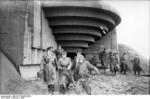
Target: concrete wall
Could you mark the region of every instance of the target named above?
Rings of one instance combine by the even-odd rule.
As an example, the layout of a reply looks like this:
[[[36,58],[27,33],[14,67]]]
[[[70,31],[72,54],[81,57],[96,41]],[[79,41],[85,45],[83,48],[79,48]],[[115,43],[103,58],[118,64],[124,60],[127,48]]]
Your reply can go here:
[[[16,68],[20,69],[17,67],[22,64],[36,64],[40,63],[42,55],[43,55],[43,49],[45,49],[50,46],[53,46],[55,49],[57,46],[57,44],[53,35],[52,36],[52,31],[48,24],[47,19],[46,21],[45,16],[41,9],[41,5],[40,1],[15,1],[11,1],[7,0],[9,1],[0,1],[0,49],[5,53],[6,53],[9,58],[16,64]],[[42,11],[42,16],[41,14]]]
[[[109,50],[111,49],[112,50],[118,51],[117,36],[116,30],[114,28],[114,30],[110,32],[105,36],[102,37],[101,40],[96,41],[95,43],[88,47],[90,48],[87,49],[82,51],[87,54],[85,56],[87,60],[89,60],[96,54],[94,53],[99,53],[105,48]]]
[[[47,19],[46,19],[43,10],[42,12],[41,2],[39,1],[34,1],[34,19],[33,17],[34,22],[33,25],[34,23],[33,29],[34,27],[34,32],[32,33],[28,32],[27,35],[27,40],[26,38],[24,42],[27,42],[25,43],[23,44],[25,45],[27,43],[27,46],[24,46],[24,55],[25,59],[24,60],[24,64],[38,64],[42,61],[41,60],[43,53],[43,49],[45,49],[50,46],[54,47],[56,50],[57,46],[57,42],[56,44],[55,38],[52,33],[52,29],[49,26]]]
[[[25,8],[26,2],[24,1],[25,2],[13,1],[2,1],[4,0],[0,1],[0,48],[3,52],[7,54],[7,55],[16,66],[17,69],[19,65],[22,64],[23,60],[23,37],[25,29],[25,20],[26,6]]]
[[[8,57],[13,61],[16,66],[20,66],[18,65],[23,64],[23,61],[28,62],[30,59],[31,61],[31,50],[29,50],[31,47],[31,41],[33,33],[33,15],[34,10],[33,1],[26,1],[28,0],[20,1],[16,0],[12,1],[7,0],[9,1],[1,1],[0,4],[0,28],[0,42],[1,42],[0,46],[4,53],[6,53]]]

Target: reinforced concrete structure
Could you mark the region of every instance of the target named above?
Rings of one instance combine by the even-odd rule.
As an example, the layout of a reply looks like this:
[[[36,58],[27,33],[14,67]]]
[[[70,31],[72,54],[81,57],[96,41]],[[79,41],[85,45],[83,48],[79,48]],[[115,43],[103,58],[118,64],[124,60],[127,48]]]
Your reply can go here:
[[[56,49],[60,47],[67,51],[69,56],[73,58],[77,50],[81,50],[85,56],[87,60],[90,60],[97,52],[101,52],[104,47],[108,49],[112,49],[118,51],[117,45],[117,41],[116,26],[120,23],[121,19],[117,12],[109,6],[103,3],[103,1],[96,0],[92,1],[86,0],[65,0],[67,1],[61,0],[49,0],[51,1],[43,0],[32,1],[24,0],[10,0],[6,1],[0,1],[0,49],[12,62],[19,72],[19,66],[23,65],[32,64],[39,64],[41,60],[44,50],[45,49],[50,46],[54,47]]]

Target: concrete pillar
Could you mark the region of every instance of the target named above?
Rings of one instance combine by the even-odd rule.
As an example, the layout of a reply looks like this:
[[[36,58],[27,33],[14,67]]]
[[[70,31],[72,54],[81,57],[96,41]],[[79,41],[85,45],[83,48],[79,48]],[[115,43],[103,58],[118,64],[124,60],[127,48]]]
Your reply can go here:
[[[115,29],[110,33],[112,33],[112,37],[111,35],[112,40],[112,44],[111,45],[113,46],[110,48],[116,51],[118,51],[118,47],[117,38],[117,33]]]
[[[41,1],[34,1],[34,31],[33,38],[33,42],[32,43],[34,44],[32,44],[34,48],[41,48],[42,47],[41,42]]]
[[[92,58],[94,54],[98,52],[99,53],[105,48],[109,50],[114,50],[118,52],[118,48],[117,45],[118,47],[117,40],[117,36],[116,38],[117,34],[116,36],[116,30],[115,29],[113,30],[107,34],[107,35],[102,37],[101,40],[96,41],[95,43],[88,47],[90,48],[83,50],[84,53],[88,53],[86,55],[87,59],[91,59],[91,56]]]
[[[23,64],[31,64],[31,57],[32,59],[31,54],[31,31],[29,30],[31,30],[29,26],[28,28],[28,20],[29,16],[28,9],[29,11],[28,5],[27,3],[26,7],[25,20],[25,26],[24,39],[24,48],[23,46],[24,50],[23,48],[24,52],[24,56],[23,59],[24,57]]]
[[[34,9],[33,5],[34,7],[34,2],[32,1],[28,1],[25,6],[26,6],[25,9],[25,13],[26,11],[25,16],[25,25],[24,40],[24,45],[23,49],[24,57],[23,55],[24,60],[23,58],[23,64],[31,64],[32,62],[32,47],[33,43],[32,45],[33,37],[32,39],[33,35],[33,18],[34,14],[33,16],[34,12],[33,14],[34,10]]]

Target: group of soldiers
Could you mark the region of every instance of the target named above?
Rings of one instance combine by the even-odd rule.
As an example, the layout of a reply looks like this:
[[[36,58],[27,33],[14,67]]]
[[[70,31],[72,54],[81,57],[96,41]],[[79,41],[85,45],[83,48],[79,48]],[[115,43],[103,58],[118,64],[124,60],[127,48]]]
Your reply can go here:
[[[107,54],[105,47],[104,50],[100,53],[98,55],[97,60],[95,55],[91,60],[91,63],[99,69],[104,69],[104,73],[106,73],[106,70],[109,69],[111,71],[112,75],[116,75],[116,73],[119,69],[119,65],[117,64],[119,64],[118,53],[111,51],[108,53]]]
[[[138,72],[138,75],[140,75],[140,73],[142,70],[141,66],[140,65],[140,59],[137,54],[134,59],[131,60],[132,65],[133,63],[133,68],[134,74],[135,76]],[[126,74],[126,73],[128,69],[127,58],[126,53],[123,53],[121,57],[120,58],[120,69],[121,71],[119,72]]]
[[[110,51],[110,54],[106,53],[106,49],[103,50],[99,55],[98,59],[97,60],[94,56],[93,59],[91,61],[87,61],[80,51],[78,51],[77,50],[76,55],[73,60],[69,57],[67,57],[67,52],[63,50],[58,51],[60,50],[53,51],[53,49],[54,48],[51,47],[47,48],[45,55],[43,55],[41,63],[41,72],[40,70],[39,74],[43,75],[42,78],[47,85],[48,89],[49,92],[53,94],[53,92],[57,90],[58,91],[64,94],[69,88],[69,86],[73,85],[77,82],[80,82],[81,85],[87,94],[91,94],[91,90],[90,86],[88,86],[90,76],[94,74],[100,75],[100,69],[104,69],[105,74],[107,72],[105,71],[109,68],[113,75],[116,75],[116,72],[119,71],[119,67],[121,71],[121,74],[123,71],[126,75],[127,66],[128,67],[125,56],[125,53],[121,56],[120,61],[120,68],[119,65],[118,53],[113,53],[115,52]],[[137,70],[139,75],[140,74],[141,68],[140,69],[138,68],[140,63],[139,59],[137,57],[132,61],[135,62],[133,70],[135,71],[135,75]]]
[[[129,69],[128,63],[129,63],[127,54],[124,52],[119,59],[119,54],[117,52],[113,51],[106,52],[106,51],[105,47],[104,50],[100,53],[98,54],[99,56],[97,60],[96,57],[93,57],[93,59],[91,59],[91,63],[95,66],[97,66],[97,68],[107,70],[105,69],[110,69],[111,73],[113,74],[111,75],[116,75],[116,72],[119,71],[121,72],[119,73],[123,73],[126,74]],[[138,72],[138,75],[140,75],[140,73],[142,70],[142,69],[140,65],[140,57],[139,59],[138,55],[134,55],[136,56],[130,61],[133,65],[133,69],[135,76]]]

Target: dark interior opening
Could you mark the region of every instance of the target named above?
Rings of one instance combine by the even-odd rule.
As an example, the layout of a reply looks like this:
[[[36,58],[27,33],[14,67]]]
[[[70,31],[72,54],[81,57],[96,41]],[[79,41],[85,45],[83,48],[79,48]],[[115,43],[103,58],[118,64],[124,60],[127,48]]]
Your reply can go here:
[[[75,59],[74,58],[76,55],[76,53],[69,53],[68,51],[67,56],[68,57],[70,57],[71,59]],[[85,58],[85,54],[83,53],[82,54]]]
[[[71,59],[75,59],[74,58],[76,55],[76,53],[67,53],[67,57],[70,57]]]

